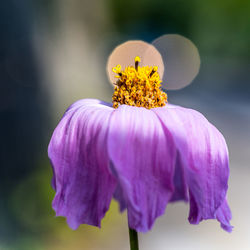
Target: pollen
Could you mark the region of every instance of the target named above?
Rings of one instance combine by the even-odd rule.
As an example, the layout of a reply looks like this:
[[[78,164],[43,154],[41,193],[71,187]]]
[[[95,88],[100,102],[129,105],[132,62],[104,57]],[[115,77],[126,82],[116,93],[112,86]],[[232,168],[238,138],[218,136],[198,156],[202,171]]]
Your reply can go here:
[[[118,65],[111,70],[118,75],[115,77],[118,78],[116,82],[112,100],[113,100],[113,107],[118,109],[119,105],[125,104],[132,106],[143,107],[148,109],[165,106],[167,99],[167,94],[161,90],[161,82],[160,77],[158,73],[158,66],[148,66],[140,67],[139,64],[141,60],[139,56],[135,56],[135,66],[129,66],[122,70],[120,65]]]

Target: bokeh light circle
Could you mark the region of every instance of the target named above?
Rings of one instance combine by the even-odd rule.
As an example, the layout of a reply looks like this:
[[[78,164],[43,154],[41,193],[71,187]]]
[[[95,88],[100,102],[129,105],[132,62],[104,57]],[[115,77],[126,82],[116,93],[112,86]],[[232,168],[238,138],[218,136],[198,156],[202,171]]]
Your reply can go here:
[[[162,79],[164,72],[164,65],[161,54],[159,52],[153,45],[139,40],[128,41],[116,47],[110,55],[108,59],[106,69],[109,80],[112,85],[118,80],[115,77],[117,74],[112,71],[112,68],[119,64],[120,64],[123,69],[128,66],[134,66],[134,58],[138,55],[141,59],[139,66],[158,66],[158,73]]]
[[[169,35],[164,35],[156,39],[152,43],[157,49],[160,52],[163,59],[165,69],[164,72],[162,86],[164,89],[171,90],[175,90],[180,89],[185,87],[191,83],[198,73],[200,68],[200,58],[198,50],[194,44],[188,39],[182,36],[174,34]]]

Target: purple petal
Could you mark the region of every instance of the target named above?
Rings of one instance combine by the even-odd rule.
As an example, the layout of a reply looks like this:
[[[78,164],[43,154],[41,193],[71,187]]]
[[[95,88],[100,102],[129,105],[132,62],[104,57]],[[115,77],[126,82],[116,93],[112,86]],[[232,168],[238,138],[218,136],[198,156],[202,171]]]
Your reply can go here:
[[[183,199],[184,199],[187,189],[189,189],[190,197],[190,214],[189,218],[190,222],[195,224],[204,219],[209,219],[216,218],[216,212],[223,204],[228,186],[227,184],[229,175],[228,152],[226,143],[222,135],[213,125],[209,123],[203,115],[196,111],[172,105],[167,105],[166,107],[153,109],[164,125],[173,136],[178,150],[179,159],[177,158],[179,166],[182,172],[183,180]]]
[[[128,213],[129,226],[137,231],[146,232],[151,228],[156,218],[164,213],[166,206],[172,195],[173,191],[173,180],[175,156],[175,148],[171,134],[163,130],[161,123],[156,115],[151,111],[144,108],[133,107],[131,106],[123,105],[113,112],[110,122],[110,127],[108,139],[108,147],[109,155],[113,165],[113,169],[120,185],[116,191],[116,197],[120,203],[121,208],[127,207]]]
[[[188,201],[187,182],[185,177],[185,173],[183,169],[182,158],[181,160],[180,152],[177,152],[177,155],[175,164],[174,183],[174,191],[173,195],[171,199],[171,202],[179,201],[182,200],[186,202]]]
[[[81,99],[75,102],[71,105],[69,107],[66,111],[65,114],[69,111],[74,111],[74,110],[83,106],[87,106],[91,105],[102,104],[102,105],[111,107],[111,104],[105,102],[97,99]]]
[[[226,199],[225,199],[223,203],[217,211],[216,214],[216,219],[221,223],[221,227],[225,230],[229,232],[232,232],[233,227],[230,224],[230,220],[232,219],[232,215]]]
[[[232,219],[232,215],[229,207],[227,203],[226,198],[220,207],[219,207],[214,216],[209,219],[217,219],[221,224],[221,226],[224,230],[228,232],[232,232],[233,227],[230,224],[230,220]],[[192,224],[199,224],[203,219],[203,217],[193,197],[192,193],[190,193],[190,203],[189,222]]]
[[[113,196],[115,200],[116,199],[119,203],[120,207],[120,212],[123,212],[127,207],[127,206],[123,193],[123,191],[120,184],[118,184],[115,191]]]
[[[108,209],[116,184],[113,176],[109,170],[109,160],[107,152],[107,135],[110,117],[113,109],[107,106],[100,104],[99,100],[81,100],[73,104],[66,112],[54,132],[49,145],[48,151],[49,157],[53,166],[54,176],[54,186],[56,193],[52,206],[55,211],[57,216],[65,216],[69,225],[72,229],[76,229],[82,223],[98,226],[100,226],[100,222]]]

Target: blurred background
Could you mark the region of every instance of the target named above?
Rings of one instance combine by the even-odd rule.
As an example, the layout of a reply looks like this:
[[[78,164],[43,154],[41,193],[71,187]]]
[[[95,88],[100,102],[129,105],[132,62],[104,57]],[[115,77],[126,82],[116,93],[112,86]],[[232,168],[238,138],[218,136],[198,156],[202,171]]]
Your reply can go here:
[[[109,53],[119,44],[130,39],[140,39],[150,42],[162,34],[178,33],[191,39],[199,50],[202,64],[199,75],[190,86],[181,90],[168,92],[169,102],[199,110],[224,134],[229,146],[231,170],[228,198],[233,214],[232,223],[235,227],[232,234],[224,232],[216,221],[206,221],[197,226],[190,225],[187,220],[189,208],[187,204],[179,203],[169,205],[164,216],[158,219],[152,231],[139,236],[142,250],[189,249],[250,249],[250,165],[250,22],[250,0],[213,0],[207,1],[191,0],[187,1],[177,0],[108,0],[104,1],[98,0],[38,0],[28,1],[8,0],[0,3],[0,161],[1,165],[0,184],[0,249],[30,249],[34,250],[47,249],[97,250],[101,249],[116,250],[129,249],[126,214],[119,214],[117,202],[113,201],[110,209],[102,223],[102,229],[83,225],[76,232],[69,229],[64,218],[56,218],[51,206],[54,193],[50,185],[52,172],[47,155],[47,147],[52,132],[66,108],[74,101],[84,98],[98,98],[110,102],[112,97],[112,88],[107,79],[105,68]]]

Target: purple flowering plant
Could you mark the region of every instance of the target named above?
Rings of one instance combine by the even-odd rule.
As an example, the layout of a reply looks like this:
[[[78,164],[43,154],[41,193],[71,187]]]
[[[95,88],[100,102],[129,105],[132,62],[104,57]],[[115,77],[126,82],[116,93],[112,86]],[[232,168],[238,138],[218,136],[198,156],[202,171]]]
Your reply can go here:
[[[171,35],[157,41],[154,46],[143,42],[128,42],[114,50],[109,59],[107,67],[109,77],[114,86],[113,105],[96,99],[86,99],[77,101],[68,108],[54,131],[48,147],[48,153],[53,169],[53,177],[52,184],[56,193],[52,204],[57,216],[65,216],[68,224],[73,229],[77,229],[80,224],[87,224],[100,227],[101,221],[108,209],[112,198],[116,199],[120,205],[120,211],[127,210],[128,222],[130,230],[131,249],[138,249],[137,232],[146,232],[151,229],[157,217],[163,215],[168,203],[179,201],[189,202],[190,208],[188,220],[192,224],[197,224],[203,220],[212,219],[217,219],[224,230],[231,232],[232,228],[230,224],[231,214],[226,198],[226,193],[228,188],[229,168],[228,149],[223,135],[198,111],[167,103],[167,95],[161,89],[161,79],[166,80],[166,87],[174,81],[190,83],[198,72],[198,69],[185,71],[190,65],[181,65],[184,60],[180,60],[176,71],[168,63],[167,55],[164,61],[164,51],[172,53],[175,48],[164,45],[156,49],[157,45],[171,43]],[[174,45],[178,42],[186,44],[189,40],[177,36]],[[176,75],[175,80],[167,77],[172,73]],[[133,58],[135,64],[129,67]],[[164,65],[171,71],[164,70]],[[162,55],[158,52],[163,48]],[[120,61],[122,65],[115,66]],[[191,53],[189,48],[186,53]]]

